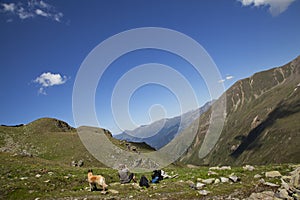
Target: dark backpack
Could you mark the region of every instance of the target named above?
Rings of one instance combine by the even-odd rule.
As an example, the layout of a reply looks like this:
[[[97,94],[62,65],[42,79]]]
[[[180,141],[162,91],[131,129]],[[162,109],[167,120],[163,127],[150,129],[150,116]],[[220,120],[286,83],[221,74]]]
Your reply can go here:
[[[149,186],[149,182],[147,178],[143,175],[140,179],[139,184],[140,187],[144,187],[144,185],[147,189]]]

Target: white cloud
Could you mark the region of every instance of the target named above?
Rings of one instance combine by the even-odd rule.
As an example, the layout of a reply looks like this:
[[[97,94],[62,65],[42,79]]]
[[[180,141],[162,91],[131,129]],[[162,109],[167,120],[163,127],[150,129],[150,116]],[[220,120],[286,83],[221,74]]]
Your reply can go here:
[[[217,82],[221,83],[224,83],[225,81],[225,79],[222,79]]]
[[[13,3],[8,3],[10,4],[4,3],[2,4],[3,8],[3,11],[6,12],[14,12],[16,8],[16,5]]]
[[[28,0],[26,4],[24,1],[20,1],[16,3],[1,3],[0,6],[0,13],[2,13],[10,16],[10,18],[12,14],[23,20],[26,19],[30,18],[34,18],[40,16],[59,22],[61,22],[62,16],[63,18],[63,13],[57,11],[55,7],[49,4],[42,0]]]
[[[296,0],[239,0],[243,5],[244,6],[248,6],[253,5],[257,7],[262,6],[268,6],[269,8],[270,13],[274,16],[276,16],[280,14],[286,10],[289,6],[291,4]]]
[[[235,77],[231,75],[227,75],[226,78],[226,80],[230,80],[231,79]]]
[[[48,17],[48,14],[42,10],[40,9],[36,9],[35,13],[38,15],[45,16],[43,17]]]
[[[45,88],[50,87],[57,85],[61,85],[67,82],[67,77],[59,74],[55,74],[50,72],[46,72],[44,73],[43,73],[39,76],[32,82],[34,82],[41,85],[38,92],[39,94],[43,94],[46,95]]]

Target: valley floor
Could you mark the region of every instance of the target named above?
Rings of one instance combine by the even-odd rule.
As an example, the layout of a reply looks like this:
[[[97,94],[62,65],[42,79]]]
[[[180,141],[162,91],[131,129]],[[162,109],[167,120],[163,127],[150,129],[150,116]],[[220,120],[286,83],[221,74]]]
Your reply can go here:
[[[107,168],[93,168],[94,174],[102,174],[109,185],[107,193],[103,195],[100,191],[89,191],[86,174],[90,167],[72,167],[34,157],[28,157],[14,156],[10,154],[0,153],[0,199],[98,199],[241,199],[248,198],[253,192],[272,191],[276,191],[281,184],[281,177],[269,178],[265,178],[265,172],[275,170],[280,172],[282,176],[286,176],[298,166],[285,164],[284,165],[256,166],[253,171],[246,170],[241,167],[232,167],[232,169],[222,170],[210,170],[217,173],[209,175],[209,167],[196,167],[192,168],[171,166],[164,169],[169,175],[178,174],[178,177],[171,179],[166,179],[157,184],[153,184],[148,188],[140,188],[137,184],[131,183],[123,185],[119,184],[118,176],[116,170]],[[230,181],[224,183],[220,182],[220,177],[228,177],[233,174],[240,179],[236,182]],[[205,181],[214,177],[213,183],[208,183],[202,188],[195,189],[198,182]],[[149,179],[151,174],[146,172],[145,176]],[[202,195],[206,191],[210,192],[206,195]],[[142,174],[137,174],[138,180]],[[262,179],[270,184],[264,184]]]

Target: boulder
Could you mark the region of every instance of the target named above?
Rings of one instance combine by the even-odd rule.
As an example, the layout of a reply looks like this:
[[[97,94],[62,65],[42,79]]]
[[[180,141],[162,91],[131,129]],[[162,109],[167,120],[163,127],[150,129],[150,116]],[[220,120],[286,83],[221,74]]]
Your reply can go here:
[[[244,168],[243,169],[246,171],[252,171],[256,168],[250,165],[246,165],[242,167]]]
[[[274,192],[272,191],[264,191],[260,193],[253,193],[245,200],[274,200]]]
[[[240,178],[233,174],[232,174],[228,177],[232,182],[236,183],[236,182],[240,181]]]
[[[216,178],[218,179],[215,179],[214,184],[216,184],[220,183],[220,179]]]
[[[212,184],[215,180],[215,178],[208,178],[210,179],[206,179],[202,180],[203,183],[208,184]]]
[[[264,185],[272,187],[279,187],[279,185],[269,182],[265,182]]]
[[[208,173],[209,177],[211,175],[218,175],[218,173],[213,171],[208,171]]]
[[[253,176],[255,177],[253,178],[258,179],[262,177],[260,174],[257,174]]]
[[[211,192],[206,190],[205,190],[202,190],[198,191],[199,194],[205,196],[209,194]]]
[[[282,176],[279,171],[268,171],[270,172],[266,172],[265,175],[266,178],[272,178],[281,177]]]
[[[197,191],[198,190],[202,189],[205,185],[204,183],[197,182],[196,187]]]
[[[112,194],[119,194],[119,191],[112,189],[108,189],[108,192]]]
[[[291,176],[291,180],[290,182],[293,186],[294,187],[298,189],[300,189],[300,167],[299,167],[294,170],[295,171],[290,172]]]
[[[35,177],[37,178],[39,178],[43,175],[39,174],[36,174]]]
[[[282,199],[289,200],[293,200],[293,198],[289,196],[289,193],[284,189],[280,189],[282,188],[278,189],[279,190],[275,193],[275,197]]]
[[[229,178],[224,177],[220,177],[221,182],[224,183],[229,182]]]

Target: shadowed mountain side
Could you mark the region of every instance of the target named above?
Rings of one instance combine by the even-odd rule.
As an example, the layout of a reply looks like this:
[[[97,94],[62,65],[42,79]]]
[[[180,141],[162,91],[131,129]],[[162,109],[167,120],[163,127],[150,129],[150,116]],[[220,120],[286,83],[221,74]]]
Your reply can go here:
[[[295,102],[295,104],[284,105],[286,104],[282,103],[281,103],[268,115],[267,119],[260,124],[255,128],[251,130],[249,134],[241,140],[241,144],[237,147],[237,149],[232,152],[231,155],[232,156],[236,158],[240,156],[247,149],[252,146],[250,145],[254,146],[257,139],[264,131],[270,127],[279,119],[288,117],[292,115],[300,112],[300,102]]]
[[[187,163],[198,165],[215,165],[228,164],[232,165],[253,164],[283,163],[296,162],[300,162],[300,151],[299,147],[300,141],[300,110],[299,106],[300,102],[300,57],[283,66],[257,73],[248,78],[238,81],[223,94],[227,100],[225,124],[218,142],[212,148],[211,152],[203,159],[199,159],[199,152],[210,124],[211,110],[209,110],[200,117],[199,122],[199,127],[195,139],[190,147],[180,161]]]

